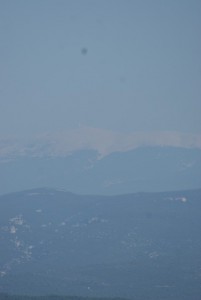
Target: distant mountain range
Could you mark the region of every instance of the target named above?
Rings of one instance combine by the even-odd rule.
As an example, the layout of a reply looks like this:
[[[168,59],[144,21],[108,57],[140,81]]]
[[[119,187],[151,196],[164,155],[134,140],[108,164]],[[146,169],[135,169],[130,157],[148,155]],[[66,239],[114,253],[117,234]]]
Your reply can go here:
[[[83,196],[59,190],[41,188],[8,194],[0,197],[0,293],[39,295],[52,294],[60,294],[103,297],[123,297],[131,299],[145,300],[199,300],[201,292],[200,280],[201,276],[201,238],[200,234],[201,220],[201,190],[197,190],[157,193],[141,193],[113,196]]]
[[[28,143],[24,143],[17,141],[0,141],[0,194],[38,187],[41,186],[60,188],[78,193],[97,194],[118,194],[145,191],[149,192],[201,188],[201,150],[199,137],[166,133],[166,134],[139,135],[122,136],[109,133],[100,132],[94,129],[79,130],[69,133],[66,135],[62,134],[55,136],[48,136],[44,137],[39,140],[33,140]]]
[[[22,157],[26,156],[31,157],[64,157],[76,151],[85,150],[93,150],[98,152],[100,158],[115,152],[124,152],[141,147],[170,147],[194,149],[201,149],[201,134],[187,134],[176,132],[167,131],[165,132],[148,132],[126,133],[122,133],[90,127],[81,127],[76,129],[67,130],[63,132],[49,133],[26,139],[0,137],[0,161],[4,161],[18,157]]]

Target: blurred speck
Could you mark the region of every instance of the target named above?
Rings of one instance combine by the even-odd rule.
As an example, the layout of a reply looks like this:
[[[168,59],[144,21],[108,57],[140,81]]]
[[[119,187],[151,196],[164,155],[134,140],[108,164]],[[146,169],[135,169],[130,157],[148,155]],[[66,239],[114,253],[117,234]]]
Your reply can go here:
[[[88,51],[88,49],[86,48],[82,48],[81,51],[82,55],[86,55]]]

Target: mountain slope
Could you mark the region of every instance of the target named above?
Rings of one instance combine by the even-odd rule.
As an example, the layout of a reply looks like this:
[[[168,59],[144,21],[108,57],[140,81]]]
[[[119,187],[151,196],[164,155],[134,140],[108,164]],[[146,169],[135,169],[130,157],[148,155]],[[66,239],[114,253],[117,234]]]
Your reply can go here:
[[[146,191],[150,192],[167,190],[190,189],[199,188],[201,185],[201,149],[189,149],[169,147],[145,147],[125,152],[115,152],[100,159],[98,152],[90,150],[82,150],[74,152],[70,155],[63,157],[55,156],[57,157],[37,157],[25,156],[14,158],[5,162],[0,163],[0,194],[41,186],[49,186],[57,188],[62,188],[73,191],[77,193],[106,194],[132,193],[133,192]]]
[[[36,189],[17,193],[5,195],[0,197],[1,254],[0,259],[0,292],[5,292],[25,294],[65,294],[89,296],[116,296],[137,299],[166,299],[199,300],[200,294],[201,240],[200,236],[201,214],[201,190],[159,193],[141,193],[116,196],[80,196],[68,192],[51,189]]]

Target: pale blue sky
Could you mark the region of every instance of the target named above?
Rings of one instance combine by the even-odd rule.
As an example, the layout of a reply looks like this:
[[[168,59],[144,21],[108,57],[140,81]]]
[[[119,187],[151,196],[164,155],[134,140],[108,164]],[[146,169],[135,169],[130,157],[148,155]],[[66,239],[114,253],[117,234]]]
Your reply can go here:
[[[90,0],[0,0],[0,135],[7,135],[26,136],[49,131],[59,131],[80,126],[89,126],[127,132],[136,131],[174,130],[184,132],[201,133],[201,0],[195,0]],[[87,48],[87,54],[82,53],[83,48]]]

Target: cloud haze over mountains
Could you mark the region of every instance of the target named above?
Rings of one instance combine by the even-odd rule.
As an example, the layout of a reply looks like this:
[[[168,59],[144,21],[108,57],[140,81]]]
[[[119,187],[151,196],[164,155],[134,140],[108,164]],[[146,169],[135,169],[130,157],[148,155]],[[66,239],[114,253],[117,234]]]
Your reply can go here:
[[[42,134],[36,137],[22,140],[15,138],[0,138],[0,160],[12,158],[20,156],[65,156],[77,150],[94,150],[98,152],[101,158],[113,152],[124,152],[141,147],[152,146],[187,148],[201,149],[201,134],[188,134],[176,132],[171,132],[167,131],[163,132],[146,132],[124,133],[89,127],[80,127],[76,129],[70,129],[62,132]]]

